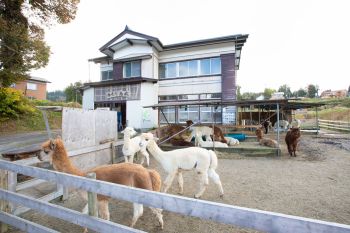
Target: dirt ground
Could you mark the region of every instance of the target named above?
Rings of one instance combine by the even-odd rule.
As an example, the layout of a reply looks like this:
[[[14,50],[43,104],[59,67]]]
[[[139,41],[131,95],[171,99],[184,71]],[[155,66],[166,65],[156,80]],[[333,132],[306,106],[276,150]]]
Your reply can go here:
[[[202,199],[239,206],[317,219],[346,224],[350,224],[350,135],[339,136],[325,135],[318,139],[313,135],[302,135],[296,158],[288,156],[284,142],[282,146],[282,157],[247,157],[236,154],[232,159],[220,159],[217,171],[221,178],[225,194],[224,198],[220,199],[215,185],[211,182]],[[165,225],[164,230],[160,231],[157,227],[155,218],[147,207],[134,228],[149,232],[162,232],[166,233],[181,232],[201,233],[206,232],[256,232],[248,229],[243,229],[210,221],[180,215],[166,211],[163,212]],[[36,212],[32,211],[26,213],[22,217],[62,232],[82,232],[82,228],[73,224],[50,217]],[[124,201],[113,200],[110,204],[111,216],[111,221],[126,225],[130,223],[132,215],[132,204]],[[191,171],[184,173],[184,196],[192,198],[198,187],[198,180],[195,173]],[[76,192],[72,192],[66,202],[56,201],[54,203],[77,210],[81,210],[84,204],[79,197]],[[164,179],[165,175],[162,169],[152,157],[150,166],[159,171]],[[177,186],[175,181],[169,191],[173,194],[177,194]],[[21,232],[14,229],[10,233]]]

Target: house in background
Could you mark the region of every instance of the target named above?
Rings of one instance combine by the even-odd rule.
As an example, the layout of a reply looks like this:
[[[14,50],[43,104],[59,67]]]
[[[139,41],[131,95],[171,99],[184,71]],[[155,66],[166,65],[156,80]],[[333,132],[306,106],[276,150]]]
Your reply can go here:
[[[24,80],[12,85],[12,88],[19,90],[28,98],[31,99],[45,100],[46,98],[47,83],[51,83],[45,79],[31,76],[29,79]]]
[[[343,89],[345,90],[340,90],[332,91],[329,89],[330,90],[326,90],[321,93],[320,97],[323,98],[343,98],[347,96],[347,90]]]
[[[248,36],[242,34],[164,45],[158,38],[133,31],[126,26],[125,30],[101,47],[100,50],[105,56],[91,59],[88,61],[100,64],[100,82],[85,83],[82,88],[84,109],[92,109],[106,107],[119,112],[119,119],[122,126],[129,125],[135,128],[151,128],[163,123],[185,123],[189,118],[194,122],[211,123],[214,117],[216,123],[235,123],[236,108],[232,106],[215,109],[209,106],[169,107],[160,111],[142,107],[165,102],[185,102],[191,100],[206,100],[210,99],[229,100],[236,100],[236,82],[240,61],[242,48]]]

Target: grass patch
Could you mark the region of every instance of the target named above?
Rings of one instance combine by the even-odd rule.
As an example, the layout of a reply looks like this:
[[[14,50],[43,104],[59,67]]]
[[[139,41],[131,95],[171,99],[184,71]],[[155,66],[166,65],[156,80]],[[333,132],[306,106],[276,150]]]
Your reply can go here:
[[[7,134],[27,132],[37,131],[41,131],[46,130],[45,124],[41,111],[35,108],[35,112],[31,114],[26,114],[22,115],[17,119],[10,119],[1,123],[0,128],[0,133],[3,134]],[[49,121],[49,125],[51,130],[56,129],[61,129],[62,121],[62,113],[60,112],[55,112],[47,111],[47,116]]]

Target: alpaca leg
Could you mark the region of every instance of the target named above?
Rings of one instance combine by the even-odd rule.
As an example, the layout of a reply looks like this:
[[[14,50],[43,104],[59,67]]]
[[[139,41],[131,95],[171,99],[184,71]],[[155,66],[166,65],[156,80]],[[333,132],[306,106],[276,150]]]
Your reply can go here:
[[[88,204],[86,204],[82,210],[83,215],[84,214],[88,214]],[[89,230],[85,227],[83,231],[83,233],[87,233],[88,231]]]
[[[142,166],[146,157],[147,168],[149,165],[149,153],[146,151],[141,151],[141,156],[142,154],[141,159],[140,165],[141,164]]]
[[[99,215],[102,219],[109,220],[110,220],[110,215],[109,211],[108,202],[107,200],[100,200],[102,201],[98,201],[98,209]]]
[[[206,186],[207,188],[209,182],[208,179],[208,175],[207,171],[203,172],[197,172],[199,173],[201,177],[200,178],[200,189],[198,193],[194,195],[194,198],[200,198],[206,189]]]
[[[142,216],[143,212],[143,206],[142,204],[134,203],[133,204],[134,210],[133,215],[132,222],[130,226],[130,227],[134,227],[134,226],[136,223],[139,217]]]
[[[163,219],[162,210],[158,208],[149,207],[154,214],[155,214],[157,219],[159,223],[159,225],[161,228],[162,230],[164,225]]]
[[[164,187],[163,192],[166,193],[170,187],[176,174],[176,171],[174,172],[169,173],[164,182]]]
[[[179,194],[183,195],[183,178],[181,170],[180,172],[179,170],[177,174],[178,178],[179,192]]]
[[[223,197],[224,193],[220,178],[219,176],[214,169],[209,169],[208,172],[208,174],[212,181],[217,185],[219,189],[221,199]]]

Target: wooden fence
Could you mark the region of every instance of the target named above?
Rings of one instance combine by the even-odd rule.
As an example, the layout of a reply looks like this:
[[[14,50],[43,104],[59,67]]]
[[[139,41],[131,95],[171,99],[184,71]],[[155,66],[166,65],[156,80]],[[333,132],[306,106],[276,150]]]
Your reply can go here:
[[[350,133],[350,122],[342,121],[323,120],[322,120],[320,119],[319,118],[318,123],[321,128],[331,129],[332,130],[348,132]]]
[[[350,226],[341,224],[288,215],[254,209],[246,208],[224,204],[160,193],[125,186],[86,178],[35,167],[16,164],[6,161],[0,161],[0,169],[23,174],[58,183],[65,186],[71,186],[111,197],[117,199],[138,203],[186,215],[237,226],[244,227],[266,232],[299,232],[350,233]],[[121,225],[82,214],[78,212],[18,194],[5,190],[0,190],[0,199],[26,206],[30,208],[58,218],[63,219],[99,232],[141,232]],[[54,232],[30,222],[30,227],[39,229],[43,232]],[[12,222],[19,221],[17,217],[11,219]],[[0,213],[3,215],[9,216],[4,213]],[[164,218],[165,226],[167,222]],[[5,221],[2,217],[1,221]]]

